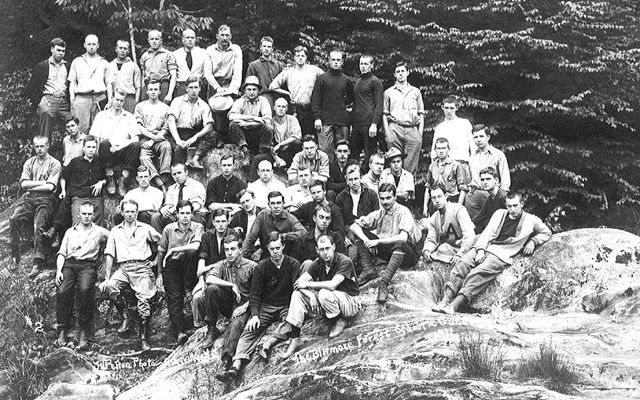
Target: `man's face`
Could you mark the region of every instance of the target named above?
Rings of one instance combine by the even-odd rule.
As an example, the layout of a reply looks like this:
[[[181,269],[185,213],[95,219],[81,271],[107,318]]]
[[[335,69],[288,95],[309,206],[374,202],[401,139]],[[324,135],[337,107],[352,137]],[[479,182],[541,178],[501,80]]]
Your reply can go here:
[[[84,155],[88,158],[93,158],[95,155],[97,151],[97,142],[95,141],[88,141],[83,145],[83,149]]]
[[[325,190],[322,189],[322,186],[318,185],[314,186],[310,188],[310,193],[313,199],[313,200],[316,204],[320,204],[324,202],[325,196]]]
[[[390,162],[390,166],[391,170],[393,173],[397,173],[401,172],[402,168],[402,158],[400,157],[394,157]]]
[[[274,263],[279,263],[283,258],[283,251],[284,247],[281,240],[276,240],[278,241],[273,241],[268,244],[267,248],[270,254],[271,258]]]
[[[55,46],[51,48],[51,53],[52,57],[56,63],[57,63],[61,62],[64,57],[66,50],[66,48],[58,45],[55,45]]]
[[[216,36],[218,43],[223,44],[229,44],[232,36],[230,31],[229,29],[225,29],[220,31],[219,31]]]
[[[66,123],[65,128],[67,133],[71,136],[75,136],[78,132],[78,125],[74,120],[70,120],[70,121]]]
[[[33,143],[34,149],[37,156],[43,156],[47,154],[49,146],[48,141],[49,140],[44,139],[40,139],[34,138]]]
[[[272,168],[270,164],[260,164],[258,172],[261,180],[265,183],[269,182],[272,178],[273,172]]]
[[[299,183],[301,187],[308,187],[311,179],[311,173],[309,169],[305,169],[303,170],[299,170],[297,171],[298,183]]]
[[[232,158],[228,158],[221,161],[221,171],[223,176],[227,178],[229,178],[233,173],[233,169],[234,165],[233,160]]]
[[[187,89],[188,99],[191,101],[196,101],[198,98],[200,90],[200,86],[198,82],[192,82],[188,84]]]
[[[253,100],[257,98],[258,94],[258,87],[253,85],[247,85],[245,88],[245,93],[246,97],[250,100]]]
[[[121,111],[123,107],[125,100],[125,95],[117,92],[113,94],[112,102],[114,110],[119,111]]]
[[[192,214],[191,207],[187,206],[186,206],[177,210],[177,214],[178,220],[180,224],[185,225],[189,224]]]
[[[307,56],[304,51],[298,51],[300,52],[296,52],[294,56],[294,62],[297,64],[295,65],[301,66],[305,64],[307,60]]]
[[[325,232],[328,228],[331,222],[332,218],[331,219],[331,214],[321,209],[317,211],[315,216],[313,218],[314,222],[315,222],[317,227],[320,231]]]
[[[359,190],[361,186],[361,177],[359,172],[357,171],[356,171],[349,173],[346,179],[347,183],[347,184],[351,190],[355,191],[359,191]]]
[[[158,99],[160,94],[160,84],[158,83],[154,83],[152,84],[148,84],[147,87],[147,92],[149,99],[154,101]]]
[[[441,210],[445,207],[447,200],[447,198],[445,194],[439,187],[438,189],[432,190],[431,193],[431,199],[436,209]]]
[[[213,221],[214,227],[217,233],[222,234],[227,230],[228,224],[228,218],[224,215],[219,215],[221,216],[216,216]]]
[[[437,157],[442,160],[446,159],[448,157],[449,153],[449,146],[445,143],[436,143],[435,148]]]
[[[276,116],[283,117],[286,113],[288,109],[288,105],[285,99],[277,99],[274,106],[274,111]]]
[[[244,210],[248,213],[253,213],[253,212],[255,208],[255,200],[251,194],[247,193],[246,193],[239,199],[240,203]]]
[[[330,242],[328,238],[321,238],[316,245],[316,250],[321,259],[326,262],[329,262],[333,260],[335,253],[335,245]]]
[[[382,171],[384,168],[384,162],[381,158],[375,157],[370,164],[370,169],[374,175],[380,175]]]
[[[89,55],[92,55],[97,54],[96,53],[99,48],[99,42],[97,37],[93,35],[88,35],[90,36],[87,36],[84,43],[84,47],[86,51]]]
[[[278,197],[273,197],[267,200],[270,208],[272,211],[272,215],[277,217],[281,215],[283,210],[284,202],[284,200],[282,196],[276,196]]]
[[[372,71],[373,64],[371,59],[367,57],[361,57],[360,60],[359,65],[360,71],[363,75],[368,73]]]
[[[317,144],[312,141],[308,141],[303,143],[303,149],[304,155],[307,159],[311,160],[315,159],[317,148]]]
[[[342,68],[343,62],[343,58],[342,53],[338,52],[331,52],[330,55],[329,60],[329,64],[331,69],[338,70]]]
[[[125,222],[129,224],[133,223],[136,220],[138,212],[136,206],[132,204],[126,202],[123,206],[122,212]]]
[[[116,48],[116,54],[119,59],[125,59],[129,54],[129,43],[124,41],[117,41]]]
[[[493,191],[498,182],[494,177],[494,176],[490,174],[480,174],[480,181],[483,189],[487,191]]]
[[[408,72],[405,66],[399,66],[401,67],[397,67],[394,71],[394,76],[397,82],[403,83],[407,81]]]
[[[162,44],[162,38],[161,33],[156,31],[153,31],[148,34],[148,43],[151,48],[151,49],[155,50],[159,49]]]
[[[457,107],[456,103],[444,103],[442,107],[443,111],[445,115],[445,118],[451,118],[456,116]]]
[[[233,264],[237,263],[241,256],[241,249],[238,241],[234,241],[230,243],[225,243],[223,244],[227,261]]]
[[[184,166],[180,165],[171,168],[171,174],[175,182],[181,185],[185,183],[187,179],[188,176]]]
[[[481,130],[473,133],[473,137],[474,141],[478,148],[483,149],[486,147],[489,141],[489,138],[485,130]]]
[[[336,147],[335,153],[337,158],[340,163],[346,163],[350,154],[350,151],[348,146],[344,144],[342,144]]]
[[[392,191],[388,191],[384,192],[380,192],[379,195],[379,199],[381,204],[384,209],[388,211],[392,208],[396,201],[396,195],[394,195]]]
[[[271,56],[273,52],[273,43],[268,41],[262,41],[260,49],[262,55],[266,58],[272,57]]]
[[[191,30],[185,30],[183,33],[182,38],[182,42],[184,47],[188,49],[192,49],[195,45],[196,38],[195,33]]]
[[[507,198],[506,201],[506,206],[508,213],[509,217],[513,219],[520,217],[523,211],[523,203],[518,196],[517,196],[512,199]]]
[[[147,169],[146,171],[142,171],[137,173],[137,175],[136,179],[138,183],[140,188],[145,189],[147,189],[150,185],[150,173]]]
[[[81,206],[79,210],[80,218],[81,223],[85,226],[87,226],[91,224],[93,220],[94,212],[94,210],[92,206]]]

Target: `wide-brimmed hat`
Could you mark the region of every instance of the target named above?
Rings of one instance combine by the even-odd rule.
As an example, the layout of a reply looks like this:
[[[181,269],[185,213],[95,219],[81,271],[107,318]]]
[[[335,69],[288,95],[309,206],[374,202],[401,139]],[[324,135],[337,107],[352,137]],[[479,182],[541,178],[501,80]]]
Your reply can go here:
[[[259,91],[262,91],[263,87],[260,83],[258,77],[251,75],[246,78],[244,83],[240,88],[240,92],[244,92],[247,85],[253,85],[257,87]]]
[[[398,149],[394,147],[395,148],[392,148],[386,153],[385,157],[385,161],[389,161],[394,158],[396,157],[400,157],[404,160],[407,156],[407,154],[402,152]]]

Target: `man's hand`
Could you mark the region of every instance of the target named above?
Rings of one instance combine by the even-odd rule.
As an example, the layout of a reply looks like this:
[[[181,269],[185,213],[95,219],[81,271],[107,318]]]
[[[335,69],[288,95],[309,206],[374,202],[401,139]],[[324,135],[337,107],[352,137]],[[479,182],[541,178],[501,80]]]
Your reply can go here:
[[[62,284],[63,280],[63,275],[62,270],[58,270],[56,271],[55,282],[56,286],[58,287]]]
[[[181,147],[184,148],[188,148],[187,141],[182,140],[178,140],[177,142],[176,140],[176,144]]]
[[[431,253],[429,250],[424,250],[422,254],[423,258],[425,262],[432,262],[433,260]]]
[[[365,223],[365,221],[364,217],[360,217],[355,220],[355,223],[361,227],[364,227]]]
[[[155,143],[154,139],[149,139],[141,144],[141,148],[144,149],[151,149],[151,148]]]
[[[293,232],[289,232],[284,235],[284,239],[288,241],[295,241],[298,237],[299,236],[295,233]]]
[[[260,260],[260,259],[262,255],[263,251],[261,248],[257,250],[251,255],[251,259],[256,262]]]
[[[160,210],[161,215],[164,217],[168,217],[173,214],[169,206],[163,206]]]
[[[475,259],[475,261],[477,264],[481,263],[485,260],[486,256],[485,250],[481,249],[479,250],[478,249]]]
[[[308,283],[309,283],[308,281],[296,280],[293,286],[294,290],[305,289],[306,289],[309,287]]]
[[[309,307],[311,312],[312,313],[316,315],[321,315],[322,309],[319,302],[318,301],[316,296],[312,294],[313,295],[306,296],[308,300]]]
[[[236,284],[233,284],[232,289],[233,294],[234,292],[236,302],[239,303],[240,303],[241,299],[241,294]]]
[[[246,302],[245,304],[236,308],[232,313],[231,318],[235,318],[240,316],[244,314],[247,311],[249,302]]]
[[[91,186],[93,196],[98,197],[100,194],[102,190],[103,186],[105,182],[106,181],[102,180],[100,181],[99,181],[95,184]]]
[[[59,198],[62,199],[64,199],[66,196],[66,191],[62,190],[60,194],[59,193]]]
[[[277,144],[274,146],[273,145],[272,151],[275,153],[279,150],[281,146],[280,145],[279,143]]]
[[[191,138],[185,141],[185,146],[183,147],[187,148],[191,147],[196,141],[196,138],[194,137]]]
[[[370,249],[375,247],[379,244],[379,240],[375,239],[371,240],[368,240],[364,241],[364,244],[367,249]]]
[[[260,328],[260,321],[259,316],[255,315],[250,318],[245,327],[245,331],[250,332],[252,332]]]
[[[372,124],[369,128],[368,134],[369,132],[369,137],[371,137],[372,138],[377,136],[377,126],[374,124]]]
[[[162,274],[158,274],[156,278],[156,286],[160,289],[164,290],[163,286],[163,278]]]
[[[452,267],[456,265],[460,260],[461,257],[458,255],[454,255],[451,259],[450,263]]]
[[[164,101],[165,103],[170,104],[172,100],[172,95],[173,94],[169,93],[165,96]]]
[[[526,255],[531,255],[535,249],[535,244],[532,240],[528,241],[523,250],[523,254]]]
[[[345,248],[346,247],[348,247],[352,245],[353,244],[349,238],[345,238],[344,241]]]
[[[99,286],[99,290],[102,292],[105,292],[107,286],[108,280],[109,279],[105,279],[105,281],[101,282]]]
[[[320,119],[316,119],[314,123],[314,127],[317,132],[318,130],[318,132],[322,130],[322,121]]]

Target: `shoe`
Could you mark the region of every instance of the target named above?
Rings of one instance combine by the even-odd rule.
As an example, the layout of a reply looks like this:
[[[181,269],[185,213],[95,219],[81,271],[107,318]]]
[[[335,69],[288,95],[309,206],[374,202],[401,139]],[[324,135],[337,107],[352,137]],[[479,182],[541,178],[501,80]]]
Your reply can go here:
[[[387,302],[388,296],[388,288],[387,284],[380,283],[378,289],[377,303],[383,304]]]
[[[286,351],[280,358],[281,360],[285,360],[289,358],[302,347],[302,342],[301,338],[297,337],[299,338],[292,338]]]
[[[34,264],[31,271],[28,273],[28,277],[33,279],[34,278],[39,275],[40,271],[41,273],[40,267],[38,264]]]
[[[347,322],[344,318],[339,318],[338,316],[338,318],[334,325],[329,334],[329,338],[332,339],[340,335],[344,330],[346,326]]]
[[[264,342],[258,349],[258,355],[264,359],[265,361],[268,360],[271,349],[282,340],[272,336]]]
[[[250,166],[252,161],[252,156],[249,150],[248,149],[246,150],[241,152],[242,156],[242,160],[241,162],[242,166]]]
[[[234,367],[217,374],[215,376],[218,381],[223,382],[225,383],[236,379],[238,375],[239,371],[239,370]]]
[[[21,259],[21,255],[20,251],[19,244],[11,244],[11,256],[12,260],[15,265],[19,264]]]
[[[216,148],[220,149],[224,148],[225,143],[223,142],[225,141],[219,140],[218,140],[216,144]]]
[[[176,346],[180,346],[184,345],[187,341],[188,340],[188,336],[186,333],[182,332],[178,334],[178,335],[176,343]]]
[[[121,334],[126,332],[130,329],[133,322],[128,313],[128,311],[125,311],[123,315],[122,314],[123,319],[121,324],[119,328],[117,329],[117,333]]]
[[[447,303],[443,301],[442,301],[430,309],[434,312],[439,313],[443,313],[444,306],[445,308],[447,304]]]
[[[204,166],[202,166],[197,160],[193,160],[191,161],[186,163],[186,166],[196,171],[202,171],[204,170]]]
[[[107,193],[110,195],[114,195],[116,192],[116,183],[114,175],[111,175],[107,176]]]
[[[139,325],[139,334],[141,342],[141,348],[143,352],[151,350],[151,346],[149,340],[149,327],[150,317],[141,317]]]
[[[122,197],[124,197],[125,196],[127,192],[125,182],[125,178],[122,176],[120,176],[117,181],[118,190],[118,194]]]
[[[377,271],[374,267],[370,267],[370,268],[363,271],[362,272],[358,278],[357,278],[359,286],[363,286],[379,277],[379,275]]]
[[[51,245],[52,248],[59,248],[60,246],[61,241],[60,234],[56,232],[55,234],[52,242]]]
[[[87,333],[86,329],[81,329],[79,335],[79,340],[77,348],[77,350],[84,350],[88,348],[88,344]]]
[[[63,347],[65,346],[67,342],[67,338],[66,333],[64,329],[60,329],[58,333],[58,338],[56,342],[56,343],[59,347]]]
[[[204,349],[206,349],[212,346],[217,338],[219,337],[220,333],[220,331],[214,326],[208,326],[207,334],[206,335],[204,340],[199,346],[199,348]]]

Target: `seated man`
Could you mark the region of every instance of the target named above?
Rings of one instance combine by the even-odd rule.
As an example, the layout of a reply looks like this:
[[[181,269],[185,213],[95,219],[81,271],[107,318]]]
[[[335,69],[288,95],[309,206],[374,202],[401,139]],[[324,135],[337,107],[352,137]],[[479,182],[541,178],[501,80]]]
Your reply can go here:
[[[414,267],[420,256],[416,246],[421,238],[421,230],[417,225],[409,209],[396,202],[396,189],[393,184],[383,183],[379,189],[379,198],[382,208],[356,220],[350,227],[357,239],[358,253],[363,265],[363,269],[358,279],[361,285],[379,276],[374,261],[374,254],[388,263],[382,274],[378,289],[377,302],[385,304],[388,297],[388,286],[398,268],[405,268]],[[374,228],[377,234],[371,233]]]
[[[415,181],[412,173],[402,168],[403,159],[407,157],[406,153],[401,153],[400,150],[394,147],[389,150],[386,156],[386,161],[388,162],[389,168],[383,170],[380,176],[380,183],[389,183],[395,186],[397,191],[397,198],[400,203],[404,205],[408,205],[409,201],[414,199],[415,191]]]
[[[173,332],[178,347],[188,340],[183,309],[185,292],[192,290],[196,283],[197,253],[201,243],[204,229],[201,223],[191,221],[193,206],[188,200],[180,200],[176,207],[178,221],[167,225],[162,232],[162,237],[158,245],[157,260],[157,268],[158,274],[156,282],[158,287],[165,286],[165,292],[167,296],[167,306]]]
[[[358,160],[350,159],[349,157],[350,153],[349,144],[346,140],[341,140],[336,143],[336,148],[335,153],[336,157],[334,161],[329,164],[329,178],[327,184],[327,189],[337,194],[341,192],[347,186],[346,179],[346,173],[347,167],[353,164],[359,164]]]
[[[313,229],[314,223],[315,209],[317,205],[325,205],[331,208],[331,213],[332,221],[329,230],[338,232],[344,237],[346,229],[344,223],[341,210],[333,203],[326,198],[326,191],[324,182],[318,180],[314,180],[310,183],[309,187],[313,202],[309,202],[301,205],[293,214],[309,232]]]
[[[46,136],[37,136],[32,140],[36,155],[25,162],[19,182],[22,189],[26,190],[9,219],[10,230],[9,245],[11,250],[13,262],[17,265],[20,261],[20,243],[21,231],[28,226],[33,228],[33,268],[29,275],[32,279],[39,273],[45,257],[44,252],[43,233],[54,211],[55,201],[55,192],[57,188],[61,170],[61,163],[48,154],[49,140]]]
[[[262,209],[256,206],[255,194],[249,189],[244,189],[238,195],[239,201],[242,209],[234,214],[229,224],[229,228],[234,230],[240,237],[243,240],[255,221],[257,215]]]
[[[315,227],[311,229],[308,233],[300,237],[295,247],[296,251],[293,257],[302,262],[301,267],[301,271],[306,271],[306,268],[319,256],[316,251],[318,238],[323,235],[330,235],[336,251],[343,254],[346,254],[344,239],[340,233],[328,230],[332,220],[331,215],[331,208],[326,205],[316,205],[315,210],[314,221]]]
[[[242,257],[242,240],[234,232],[225,237],[224,244],[226,259],[218,262],[205,274],[205,297],[207,332],[204,340],[199,347],[203,349],[211,347],[220,333],[216,326],[219,314],[229,318],[230,322],[224,333],[221,358],[225,371],[231,367],[232,359],[235,354],[238,341],[244,330],[245,325],[250,316],[248,309],[253,274],[257,265],[255,262]]]
[[[206,218],[206,209],[203,209],[206,194],[204,186],[199,182],[189,177],[185,164],[177,163],[171,167],[172,176],[175,182],[168,190],[165,199],[164,204],[159,211],[153,214],[151,218],[151,225],[156,231],[161,232],[168,223],[176,222],[177,218],[175,214],[177,203],[183,200],[189,200],[193,206],[192,220],[204,225]]]
[[[480,234],[486,227],[492,215],[499,209],[506,209],[506,197],[507,193],[500,185],[497,171],[492,167],[486,167],[479,172],[480,180],[482,187],[482,189],[488,193],[488,197],[486,199],[479,212],[472,220],[475,225],[475,233]]]
[[[446,192],[447,201],[454,203],[464,204],[467,189],[465,169],[463,165],[449,156],[449,141],[445,138],[438,138],[435,143],[435,151],[437,158],[433,160],[428,169],[427,176],[427,188],[432,187],[436,184],[443,187]],[[429,217],[434,210],[433,206],[429,207],[429,191],[425,191],[423,211],[425,217]]]
[[[281,233],[273,231],[266,235],[265,240],[270,256],[258,264],[254,271],[249,298],[249,318],[236,348],[232,367],[217,375],[217,379],[224,382],[230,381],[236,378],[244,363],[248,362],[250,357],[264,333],[272,323],[282,321],[287,315],[294,283],[299,276],[300,265],[298,261],[288,256],[283,254],[284,247]]]
[[[224,154],[220,159],[221,174],[213,178],[208,182],[206,190],[206,196],[205,207],[210,211],[221,208],[233,213],[240,210],[241,206],[238,202],[238,193],[247,188],[247,182],[237,177],[234,173],[234,160],[232,154]]]
[[[264,209],[267,207],[268,203],[267,195],[273,191],[278,191],[281,193],[286,193],[286,187],[284,183],[274,178],[272,163],[267,160],[263,160],[258,165],[258,172],[260,179],[250,183],[247,188],[255,194],[255,202],[257,207]]]
[[[287,351],[281,356],[282,360],[290,358],[302,345],[300,337],[300,332],[307,314],[318,314],[322,312],[334,324],[328,336],[332,339],[340,335],[346,326],[348,318],[354,317],[362,308],[359,296],[359,290],[354,265],[348,257],[336,251],[336,247],[331,235],[321,235],[317,241],[317,251],[319,255],[301,275],[295,283],[287,315],[284,322],[280,325],[272,337],[267,340],[259,351],[263,358],[267,359],[270,349],[279,342],[291,338]]]
[[[130,285],[138,300],[137,305],[137,310],[140,317],[139,324],[139,334],[142,350],[147,351],[151,349],[149,341],[149,329],[151,314],[151,301],[156,293],[155,278],[152,269],[153,264],[150,260],[152,253],[151,245],[160,241],[161,235],[149,225],[137,221],[137,203],[133,200],[129,200],[121,205],[125,221],[112,229],[108,239],[105,251],[106,258],[105,265],[105,280],[100,284],[99,289],[108,295],[113,302],[123,319],[122,327],[117,331],[122,332],[126,331],[131,323],[131,319],[123,299],[120,295],[122,289]],[[118,270],[112,274],[113,265],[118,264]]]
[[[370,157],[369,164],[369,172],[363,176],[362,176],[361,180],[364,185],[378,194],[378,189],[381,183],[383,183],[380,178],[381,178],[381,174],[384,168],[384,157],[377,153],[375,153]]]
[[[285,249],[286,253],[290,255],[295,254],[295,244],[298,238],[307,233],[307,231],[298,220],[297,218],[284,209],[284,196],[278,191],[269,192],[268,198],[269,202],[269,208],[260,212],[246,236],[243,246],[243,256],[248,257],[257,255],[252,250],[257,238],[260,240],[260,245],[263,251],[261,257],[266,258],[268,254],[267,249],[268,237],[271,232],[277,232],[282,234],[282,243],[286,245]]]
[[[66,167],[73,158],[83,156],[83,149],[85,133],[81,132],[79,129],[79,119],[74,116],[69,116],[64,120],[66,121],[65,128],[67,134],[63,139],[63,151],[62,166]]]
[[[308,166],[311,171],[311,179],[327,182],[329,175],[329,158],[325,152],[318,150],[318,146],[315,137],[311,135],[305,135],[302,140],[302,151],[295,155],[288,170],[288,175],[289,183],[293,184],[297,183],[296,177],[296,173],[299,166]]]
[[[102,251],[109,235],[109,231],[92,223],[94,206],[90,203],[83,203],[80,207],[80,223],[68,230],[64,236],[57,257],[57,269],[55,279],[55,283],[58,288],[57,293],[57,312],[58,346],[64,346],[67,342],[67,332],[71,327],[74,304],[74,299],[77,285],[79,297],[78,323],[80,332],[77,349],[82,350],[88,346],[88,337],[95,309],[95,285],[97,274],[97,267],[102,257]]]
[[[163,202],[163,193],[160,189],[150,186],[151,176],[149,168],[142,164],[137,170],[137,175],[136,179],[138,183],[138,187],[127,192],[123,201],[134,200],[138,203],[139,208],[137,220],[147,224],[151,224],[151,218],[154,213],[159,211]],[[113,214],[113,221],[115,225],[122,223],[123,219],[121,205],[116,208],[117,214]]]
[[[453,314],[462,305],[471,301],[478,295],[507,267],[512,264],[514,256],[522,250],[524,255],[531,255],[536,248],[548,240],[551,235],[551,230],[538,217],[523,211],[523,202],[521,193],[515,192],[508,192],[506,199],[506,210],[499,210],[495,212],[486,228],[480,235],[472,249],[464,255],[460,261],[455,264],[450,274],[442,301],[432,311],[448,314]]]
[[[441,185],[435,184],[430,190],[432,201],[436,210],[428,220],[428,233],[424,245],[422,254],[425,262],[431,262],[437,260],[451,264],[453,267],[460,259],[471,247],[475,239],[474,228],[467,211],[460,203],[449,203],[445,190]]]
[[[253,76],[248,76],[239,91],[245,94],[235,101],[229,112],[228,117],[230,121],[229,130],[231,141],[239,147],[245,158],[246,165],[249,165],[250,151],[254,154],[263,153],[269,153],[271,144],[273,139],[273,129],[271,123],[272,115],[270,105],[267,99],[258,95],[258,91],[262,90],[262,86],[259,82],[257,77]]]
[[[200,88],[200,80],[196,77],[188,77],[187,82],[187,94],[174,99],[171,103],[168,120],[168,128],[171,135],[170,140],[174,152],[173,157],[173,162],[186,163],[189,168],[199,171],[204,169],[199,160],[206,157],[207,153],[216,146],[217,138],[217,133],[213,128],[214,123],[211,110],[206,102],[199,98]],[[187,149],[193,145],[197,146],[192,161],[187,161]]]
[[[297,184],[288,187],[286,191],[288,202],[285,206],[290,212],[294,212],[304,204],[313,201],[312,197],[310,193],[309,186],[311,179],[311,172],[308,166],[298,166],[297,175]]]

